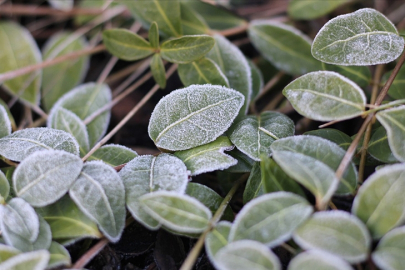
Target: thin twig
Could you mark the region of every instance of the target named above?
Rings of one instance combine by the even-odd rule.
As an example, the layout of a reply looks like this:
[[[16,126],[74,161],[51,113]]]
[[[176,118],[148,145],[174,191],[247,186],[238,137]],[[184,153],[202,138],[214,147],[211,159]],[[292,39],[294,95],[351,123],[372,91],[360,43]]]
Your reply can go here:
[[[75,7],[69,10],[60,10],[49,7],[44,6],[28,5],[9,4],[0,6],[0,15],[17,15],[36,16],[40,16],[45,15],[57,17],[65,16],[88,15],[98,15],[104,12],[104,9],[96,8],[81,8]]]
[[[151,58],[147,58],[149,59],[144,60],[134,73],[133,73],[113,91],[113,97],[114,97],[118,96],[121,92],[125,90],[126,86],[127,87],[143,73],[144,73],[147,68],[149,67]],[[151,75],[151,73],[149,76],[150,79]]]
[[[74,264],[72,268],[75,269],[81,269],[85,266],[102,250],[109,242],[107,238],[102,238],[100,241],[89,250]]]

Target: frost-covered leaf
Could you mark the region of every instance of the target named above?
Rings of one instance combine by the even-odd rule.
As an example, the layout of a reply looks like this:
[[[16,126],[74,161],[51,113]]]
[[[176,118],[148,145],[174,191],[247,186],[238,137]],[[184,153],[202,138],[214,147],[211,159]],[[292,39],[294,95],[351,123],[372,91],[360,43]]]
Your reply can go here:
[[[288,266],[288,270],[315,270],[313,269],[322,270],[353,270],[353,268],[344,260],[339,257],[323,251],[319,250],[308,250],[310,251],[303,252],[294,257],[290,262]]]
[[[0,22],[0,47],[2,52],[0,56],[0,73],[3,73],[18,69],[41,62],[41,53],[35,41],[28,30],[17,24],[10,21]],[[5,81],[2,85],[5,89],[14,95],[19,97],[26,102],[33,104],[39,104],[39,94],[41,83],[42,73],[41,69],[38,69],[31,73],[17,77],[13,79]]]
[[[319,137],[307,135],[295,136],[278,140],[272,144],[271,148],[273,152],[283,151],[287,151],[303,155],[301,161],[306,160],[305,156],[317,160],[310,163],[314,166],[325,173],[324,177],[317,175],[306,169],[307,167],[304,162],[299,164],[305,167],[299,167],[306,172],[307,176],[311,178],[312,176],[320,181],[319,183],[312,182],[315,188],[318,185],[326,187],[326,183],[332,180],[331,172],[334,174],[345,154],[344,150],[334,143],[325,139]],[[337,194],[344,194],[351,193],[356,189],[357,181],[357,172],[353,163],[351,163],[345,173],[344,173],[337,190]],[[297,180],[296,178],[298,171],[294,173],[295,176],[291,175],[298,167],[295,167],[295,160],[284,159],[286,163],[280,164],[275,154],[274,158],[289,176]],[[318,166],[319,161],[331,169],[330,172],[322,169],[324,166]],[[289,157],[293,159],[293,155]],[[329,174],[329,178],[324,178],[328,176]]]
[[[393,24],[382,14],[374,9],[364,8],[352,13],[339,16],[327,22],[317,34],[312,45],[312,53],[315,58],[326,63],[340,65],[361,65],[359,66],[382,64],[390,62],[399,57],[404,48],[404,39],[399,35],[397,30]]]
[[[75,58],[43,69],[43,74],[42,89],[41,93],[42,97],[42,102],[46,110],[49,111],[58,99],[78,84],[82,82],[87,71],[89,64],[90,56],[84,56],[79,58]],[[74,37],[72,33],[62,32],[51,37],[44,46],[43,53],[43,60],[49,60],[86,48],[88,45],[84,37]],[[57,0],[56,2],[66,2]]]
[[[228,239],[232,224],[232,223],[225,221],[220,221],[215,227],[215,228],[208,233],[206,238],[205,241],[205,249],[208,256],[211,261],[215,264],[215,260],[214,259],[217,252],[228,244]]]
[[[9,182],[6,177],[2,171],[0,171],[0,200],[0,204],[5,203],[1,201],[2,200],[6,200],[10,193],[10,186]]]
[[[166,87],[166,73],[164,64],[160,54],[154,54],[150,63],[150,68],[154,79],[157,84],[163,89]]]
[[[333,210],[331,211],[324,211],[316,213],[307,221],[294,232],[293,239],[303,249],[319,249],[333,254],[345,259],[351,263],[359,263],[367,259],[371,244],[371,238],[365,225],[355,216],[343,211],[337,210]]]
[[[207,34],[209,30],[208,26],[203,17],[190,7],[183,1],[180,2],[181,14],[181,23],[184,35],[190,35]]]
[[[237,159],[238,163],[236,165],[229,167],[231,168],[226,169],[226,172],[233,173],[243,173],[250,172],[255,162],[255,161],[250,158],[245,154],[240,151],[236,148],[235,148],[227,154],[231,156],[236,159]]]
[[[40,250],[38,251],[30,252],[19,254],[9,259],[4,262],[0,263],[0,269],[11,270],[24,270],[22,269],[29,270],[41,270],[45,269],[48,263],[50,256],[48,251],[44,250]]]
[[[223,248],[219,250],[215,257],[216,263],[218,265],[218,269],[225,270],[243,270],[247,269],[266,270],[282,270],[281,265],[279,260],[275,254],[264,245],[255,241],[247,240],[241,240],[228,245]]]
[[[264,57],[279,69],[293,75],[301,75],[313,71],[321,70],[322,66],[320,62],[313,58],[311,54],[311,40],[298,30],[290,26],[276,22],[258,20],[251,22],[248,33],[253,44]]]
[[[111,242],[116,242],[119,240],[125,225],[125,190],[123,182],[117,172],[110,166],[100,161],[90,161],[85,164],[78,178],[69,190],[69,194],[72,199],[85,214],[92,220],[96,222],[103,233]]]
[[[226,169],[236,164],[238,161],[223,152],[228,151],[233,149],[234,147],[227,137],[221,136],[214,141],[205,145],[199,146],[188,150],[180,151],[176,152],[175,155],[182,160],[190,171],[192,175],[196,175],[217,170],[221,170]]]
[[[156,22],[153,22],[149,28],[148,37],[150,44],[154,49],[158,49],[159,47],[159,33],[158,26]]]
[[[350,80],[334,72],[326,71],[318,71],[304,75],[290,83],[284,88],[283,93],[287,98],[297,112],[304,116],[314,120],[322,121],[343,120],[352,118],[361,115],[365,110],[366,98],[362,89]]]
[[[389,89],[388,94],[390,96],[395,99],[405,99],[405,91],[402,90],[405,88],[405,66],[402,66]],[[381,82],[384,86],[387,81],[389,77],[392,73],[392,71],[390,71],[383,75]]]
[[[215,43],[215,40],[211,36],[205,35],[193,35],[191,36],[184,36],[179,38],[173,39],[168,40],[162,43],[160,47],[160,51],[162,58],[170,62],[174,63],[183,64],[192,62],[201,58],[211,50]]]
[[[184,85],[187,86],[194,84],[206,84],[219,85],[229,87],[229,83],[227,78],[223,73],[218,65],[210,59],[206,58],[203,58],[187,64],[180,64],[178,68],[178,73],[181,80]]]
[[[98,84],[90,82],[90,83],[83,84],[73,89],[59,99],[55,104],[52,110],[56,110],[57,108],[62,107],[75,113],[80,119],[84,120],[96,111],[111,101],[111,89],[105,84]],[[88,130],[90,147],[91,147],[106,133],[110,118],[110,111],[107,110],[95,118],[90,123],[86,125]]]
[[[13,247],[2,244],[0,244],[0,263],[1,263],[12,257],[21,253],[21,252]]]
[[[74,0],[48,0],[49,3],[52,7],[56,9],[63,10],[67,11],[73,8],[74,4]]]
[[[16,197],[15,193],[12,186],[12,176],[16,168],[17,167],[12,166],[8,167],[5,167],[0,169],[4,174],[5,177],[8,182],[9,188],[6,187],[8,186],[3,186],[3,191],[0,192],[5,192],[8,190],[8,197],[6,199],[4,196],[4,199],[10,200],[12,198]],[[5,185],[7,185],[6,183]],[[4,193],[0,193],[2,194]]]
[[[21,161],[35,152],[49,150],[62,150],[71,153],[75,155],[79,155],[79,146],[73,136],[63,131],[50,128],[28,128],[26,129],[20,130],[0,139],[0,154],[6,158],[15,161]]]
[[[22,161],[13,174],[13,184],[14,190],[17,196],[22,198],[32,205],[38,207],[45,206],[54,202],[61,198],[69,189],[81,171],[83,164],[80,158],[72,154],[61,151],[49,150],[36,152]]]
[[[393,270],[402,270],[405,264],[405,258],[403,255],[405,252],[405,227],[399,227],[387,233],[379,242],[375,250],[371,255],[373,260],[378,267],[382,269]]]
[[[190,196],[197,199],[199,201],[209,208],[213,215],[215,214],[223,200],[224,199],[213,190],[204,185],[196,183],[189,183],[187,186],[186,192],[185,193]],[[223,213],[222,219],[232,221],[234,217],[233,211],[232,210],[229,205],[228,205],[225,210],[224,215]]]
[[[393,154],[390,148],[388,141],[387,133],[384,127],[380,126],[373,132],[368,145],[367,150],[370,155],[374,158],[382,162],[387,163],[394,163],[398,162],[398,161]]]
[[[244,153],[254,160],[259,161],[262,154],[269,156],[271,154],[270,145],[275,141],[282,138],[294,135],[295,130],[294,123],[290,118],[280,113],[267,111],[258,116],[246,116],[234,124],[229,131],[230,135],[230,139],[240,151]]]
[[[255,162],[250,172],[250,174],[245,187],[243,195],[243,204],[247,203],[253,199],[262,195],[265,193],[263,186],[262,179],[261,171],[259,162]]]
[[[189,196],[167,191],[158,191],[144,195],[139,199],[141,207],[149,214],[163,225],[174,231],[182,233],[201,233],[207,228],[212,215],[209,209],[195,198]]]
[[[265,244],[270,247],[276,246],[290,239],[291,236],[295,229],[307,219],[313,211],[312,207],[306,200],[299,196],[288,192],[277,192],[263,195],[251,201],[243,207],[237,216],[231,229],[229,237],[229,242],[246,239],[258,241]]]
[[[371,82],[372,81],[370,68],[366,66],[341,66],[322,63],[323,69],[328,71],[332,71],[336,72],[352,81],[358,85],[363,88],[368,86]]]
[[[351,137],[339,130],[335,129],[327,128],[323,128],[325,129],[314,130],[304,133],[304,135],[308,135],[317,136],[328,140],[335,143],[336,144],[342,148],[342,149],[347,150],[352,142],[353,141]]]
[[[97,151],[88,158],[89,162],[91,160],[100,160],[109,165],[114,167],[120,165],[130,162],[133,159],[139,155],[133,150],[127,147],[121,145],[115,144],[107,144],[98,149]]]
[[[14,118],[9,109],[7,104],[0,98],[0,105],[5,109],[8,116],[8,118],[12,127],[13,130],[16,130],[17,129],[16,124]]]
[[[145,28],[149,28],[152,22],[156,22],[159,27],[159,31],[163,34],[168,37],[177,37],[182,35],[181,19],[180,2],[179,0],[152,0],[148,1],[140,0],[135,0],[133,1],[122,1],[122,3],[126,5],[133,15],[135,19],[141,22]]]
[[[143,225],[150,229],[156,229],[160,227],[159,223],[141,208],[140,205],[139,199],[142,195],[161,190],[173,191],[182,194],[185,192],[188,181],[188,172],[184,163],[180,159],[169,154],[162,154],[156,157],[147,155],[137,157],[128,163],[119,173],[119,175],[124,183],[126,196],[126,206],[134,218]]]
[[[12,128],[10,120],[7,113],[6,109],[0,104],[0,138],[10,135],[12,131]]]
[[[88,218],[76,205],[67,194],[64,197],[52,204],[45,207],[39,208],[36,209],[37,213],[45,219],[50,226],[52,233],[52,238],[57,240],[72,239],[80,239],[85,237],[98,238],[102,236],[97,227],[97,224]]]
[[[27,239],[29,241],[33,242],[37,239],[39,232],[39,220],[37,215],[34,209],[26,202],[20,198],[13,198],[5,205],[0,205],[0,227],[2,232],[2,235],[8,243],[8,234],[11,233],[18,235],[23,238]]]
[[[151,116],[148,129],[149,135],[158,147],[173,151],[185,150],[211,142],[224,133],[229,127],[237,115],[243,104],[244,99],[243,95],[231,89],[219,86],[207,85],[195,85],[172,92],[160,100],[156,106]]]
[[[50,246],[49,249],[50,257],[47,268],[53,268],[63,266],[67,266],[71,264],[71,260],[69,252],[67,251],[65,247],[58,243],[53,241]]]
[[[403,162],[405,162],[405,145],[404,141],[405,135],[405,105],[403,105],[398,107],[381,111],[376,115],[379,122],[383,125],[387,132],[388,142],[394,157]]]
[[[80,154],[82,156],[86,155],[90,149],[89,148],[89,137],[86,126],[83,122],[77,115],[70,111],[63,108],[63,107],[59,107],[54,109],[48,118],[48,124],[47,122],[48,127],[53,129],[62,130],[72,135],[76,140],[78,142]]]
[[[264,84],[264,81],[263,76],[261,71],[252,61],[248,60],[248,63],[251,70],[252,90],[251,96],[250,99],[251,102],[257,97],[263,88]]]
[[[239,110],[239,116],[243,116],[247,113],[250,102],[250,98],[252,91],[251,71],[248,63],[245,57],[238,47],[233,44],[228,40],[224,37],[220,35],[214,35],[215,40],[215,44],[213,48],[206,56],[211,59],[217,64],[228,79],[230,88],[231,88],[241,93],[245,98],[243,107]]]
[[[318,18],[323,16],[329,13],[338,7],[342,5],[351,1],[352,0],[294,0],[289,1],[287,12],[289,16],[294,19],[299,19],[310,20]]]
[[[405,198],[402,193],[405,189],[405,164],[398,164],[396,165],[385,166],[384,168],[380,169],[370,176],[359,189],[352,206],[352,213],[359,217],[367,226],[371,233],[374,239],[380,238],[390,230],[403,223],[405,219]]]

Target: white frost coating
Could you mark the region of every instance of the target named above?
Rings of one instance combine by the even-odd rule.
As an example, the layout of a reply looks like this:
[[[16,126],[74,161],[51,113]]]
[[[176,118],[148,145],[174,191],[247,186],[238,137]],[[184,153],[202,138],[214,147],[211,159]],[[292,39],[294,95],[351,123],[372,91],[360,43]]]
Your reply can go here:
[[[100,161],[90,161],[85,164],[82,171],[77,179],[70,189],[69,194],[72,199],[83,212],[92,220],[98,224],[100,229],[107,238],[112,242],[117,242],[120,238],[125,225],[125,187],[118,173],[110,166]]]
[[[212,215],[211,211],[204,205],[196,199],[192,197],[183,194],[179,194],[171,191],[158,191],[143,195],[140,199],[140,206],[149,214],[163,225],[174,231],[182,233],[201,233],[207,228]]]
[[[4,238],[7,238],[7,233],[12,232],[32,242],[33,242],[37,239],[39,232],[39,221],[38,216],[34,209],[26,202],[20,198],[13,198],[5,205],[0,205],[0,227]]]
[[[64,1],[58,0],[48,0],[48,1],[53,8],[61,10],[67,11],[73,8],[74,2],[73,0],[62,0]]]
[[[218,251],[217,255],[215,256],[215,260],[219,270],[244,270],[248,269],[263,270],[282,270],[280,262],[278,258],[269,248],[262,244],[258,242],[250,240],[241,240],[228,245]]]
[[[345,259],[346,260],[351,263],[360,263],[366,259],[370,250],[371,242],[371,238],[367,228],[361,220],[347,212],[339,210],[335,210],[331,211],[324,211],[315,213],[310,219],[296,230],[293,235],[294,240],[302,249],[313,249],[326,251]]]
[[[126,163],[130,162],[133,159],[138,156],[137,152],[125,146],[117,144],[109,144],[103,146],[96,151],[88,160],[101,160],[107,164],[113,166],[113,167]]]
[[[21,161],[36,152],[46,150],[62,150],[78,156],[79,154],[79,145],[73,136],[67,132],[50,128],[41,127],[39,128],[29,128],[17,131],[6,137],[0,138],[0,154],[6,158],[15,161]]]
[[[365,110],[366,98],[362,89],[352,81],[337,73],[329,71],[312,72],[300,77],[289,84],[284,88],[283,93],[287,98],[297,112],[304,116],[315,120],[322,121],[343,120],[352,118],[360,115]]]
[[[22,161],[13,174],[13,184],[16,195],[22,198],[35,207],[41,207],[53,203],[62,197],[68,190],[79,174],[83,165],[81,159],[77,156],[63,151],[49,150],[36,152]]]
[[[242,94],[234,90],[220,86],[208,85],[193,85],[186,88],[174,91],[160,100],[153,111],[148,128],[149,135],[158,147],[174,151],[184,150],[212,142],[229,128],[243,104],[244,98]]]
[[[49,252],[46,250],[41,250],[37,251],[29,252],[17,255],[1,263],[0,264],[0,269],[20,269],[41,270],[46,269],[50,256]]]
[[[2,171],[0,171],[0,196],[3,197],[4,200],[8,200],[7,199],[9,195],[10,189],[10,185],[8,180]]]
[[[229,234],[232,224],[231,222],[225,221],[220,221],[215,227],[213,230],[208,233],[206,238],[205,241],[205,250],[208,257],[210,261],[214,266],[216,269],[220,269],[216,261],[215,256],[218,251],[222,248],[227,245],[228,241]]]
[[[405,251],[405,247],[403,244],[405,240],[405,225],[394,229],[388,232],[379,242],[375,250],[371,255],[373,260],[377,266],[381,269],[392,270],[399,270],[398,266],[403,265],[404,260],[402,255]]]
[[[353,270],[353,268],[345,261],[339,257],[331,254],[327,252],[319,250],[308,250],[310,251],[303,252],[294,257],[291,261],[288,266],[288,270],[309,270],[320,269],[341,270]]]
[[[0,104],[0,138],[10,135],[12,131],[12,128],[10,120],[8,116],[7,112],[4,107]]]
[[[259,241],[269,247],[274,247],[288,240],[291,236],[294,230],[310,216],[313,210],[307,201],[301,197],[292,193],[286,192],[277,192],[263,195],[252,200],[244,206],[237,216],[230,231],[229,242],[245,239]]]
[[[399,36],[396,28],[384,15],[374,9],[364,8],[352,13],[336,17],[325,24],[316,36],[312,45],[312,53],[315,58],[326,63],[346,66],[353,65],[364,66],[369,65],[384,64],[392,61],[399,57],[403,50],[404,46],[404,41],[403,37]]]

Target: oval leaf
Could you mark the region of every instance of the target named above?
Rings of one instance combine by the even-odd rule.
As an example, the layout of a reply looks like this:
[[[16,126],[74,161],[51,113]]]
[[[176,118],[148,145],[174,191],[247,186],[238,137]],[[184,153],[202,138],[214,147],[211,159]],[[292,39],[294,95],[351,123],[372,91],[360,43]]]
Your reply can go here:
[[[10,135],[12,131],[12,128],[10,120],[7,113],[6,109],[0,104],[0,138]]]
[[[353,141],[351,137],[339,130],[335,129],[328,128],[324,128],[322,129],[309,131],[304,133],[304,135],[308,135],[317,136],[328,140],[335,143],[336,144],[340,147],[345,150],[347,150],[352,142]]]
[[[312,270],[316,269],[321,270],[321,269],[326,270],[354,270],[345,260],[343,260],[339,257],[323,251],[319,250],[308,250],[310,251],[303,252],[294,257],[291,261],[288,266],[288,270]]]
[[[367,149],[368,153],[374,158],[382,162],[387,163],[394,163],[398,162],[398,161],[393,154],[389,146],[387,133],[384,127],[380,125],[373,133],[370,139]]]
[[[1,263],[12,257],[21,253],[20,251],[10,246],[4,245],[5,244],[0,244],[0,263]]]
[[[224,221],[220,221],[215,227],[215,228],[208,233],[206,238],[205,239],[205,250],[208,257],[217,269],[219,268],[216,262],[215,256],[220,249],[224,247],[228,244],[228,239],[229,233],[232,225],[230,222]]]
[[[299,196],[291,193],[283,192],[274,193],[263,195],[251,201],[243,207],[237,216],[232,227],[229,237],[229,242],[246,239],[258,241],[265,244],[270,247],[276,246],[290,239],[293,231],[309,217],[313,211],[312,207],[306,200]]]
[[[77,179],[70,189],[69,194],[72,199],[85,214],[99,225],[100,229],[111,242],[116,242],[119,240],[125,225],[125,188],[118,174],[114,169],[100,161],[90,161],[85,164],[82,171]]]
[[[49,150],[37,152],[25,159],[20,164],[15,171],[13,175],[13,182],[14,190],[17,196],[22,198],[32,205],[38,207],[44,206],[52,203],[58,200],[66,193],[81,171],[83,164],[80,158],[72,154],[61,151]]]
[[[150,63],[150,68],[154,79],[157,84],[163,89],[166,87],[166,73],[164,64],[160,54],[155,54],[152,58],[151,62]]]
[[[253,199],[265,194],[264,187],[263,189],[262,177],[260,168],[260,164],[259,162],[255,162],[250,172],[249,177],[246,184],[243,195],[243,204],[245,204]]]
[[[314,120],[322,121],[343,120],[352,118],[361,115],[365,110],[366,98],[362,89],[346,78],[334,72],[324,71],[320,71],[307,74],[293,81],[284,88],[283,93],[287,98],[297,112],[304,116]]]
[[[366,66],[344,66],[332,65],[324,63],[322,63],[323,69],[328,71],[332,71],[336,72],[357,84],[358,85],[363,88],[367,87],[372,81],[370,68]]]
[[[209,30],[208,26],[203,17],[186,4],[184,0],[180,2],[181,14],[181,22],[184,36],[185,35],[191,35],[206,34],[210,31]]]
[[[45,250],[40,250],[38,251],[23,253],[15,256],[9,259],[2,263],[0,263],[0,269],[23,269],[38,270],[42,270],[46,268],[50,257],[49,252]]]
[[[261,93],[262,90],[264,85],[264,81],[263,76],[261,71],[252,61],[248,60],[248,63],[251,70],[251,74],[252,78],[251,77],[252,83],[252,91],[250,99],[251,102],[253,102],[257,96]]]
[[[374,9],[364,8],[352,13],[336,17],[325,24],[316,36],[312,45],[312,53],[315,58],[326,63],[340,65],[361,65],[359,66],[382,64],[390,62],[399,57],[404,48],[404,39],[398,33],[394,25],[382,14]]]
[[[47,268],[53,268],[63,266],[67,266],[71,264],[71,260],[69,252],[60,244],[56,242],[52,242],[49,248],[50,256],[50,260],[49,260]]]
[[[4,204],[5,202],[5,201],[9,195],[10,191],[10,186],[9,182],[6,177],[2,171],[0,171],[0,204]]]
[[[405,91],[402,90],[405,88],[405,66],[402,66],[391,85],[388,92],[388,95],[395,99],[405,99]],[[382,85],[385,85],[392,73],[392,71],[390,71],[383,75],[381,82]]]
[[[159,47],[159,37],[158,26],[156,22],[153,22],[149,28],[148,37],[150,44],[154,49],[158,49]]]
[[[405,264],[405,259],[403,255],[405,251],[405,227],[399,227],[387,233],[379,242],[375,250],[371,255],[373,260],[378,267],[382,269],[397,270],[402,269]]]
[[[337,8],[342,5],[351,1],[352,0],[308,0],[304,1],[300,0],[291,0],[288,4],[288,14],[291,18],[301,20],[299,19],[306,20],[310,20],[318,18],[323,16],[329,13]]]
[[[172,151],[185,150],[208,143],[213,141],[227,130],[237,115],[243,104],[244,99],[243,95],[235,91],[221,86],[205,85],[201,86],[190,86],[186,88],[174,91],[160,100],[153,111],[148,128],[149,135],[158,147]]]
[[[100,148],[88,158],[89,162],[91,160],[100,160],[109,165],[113,167],[121,165],[129,162],[133,159],[137,157],[138,155],[135,151],[127,147],[121,145],[115,144],[109,144],[105,145]]]

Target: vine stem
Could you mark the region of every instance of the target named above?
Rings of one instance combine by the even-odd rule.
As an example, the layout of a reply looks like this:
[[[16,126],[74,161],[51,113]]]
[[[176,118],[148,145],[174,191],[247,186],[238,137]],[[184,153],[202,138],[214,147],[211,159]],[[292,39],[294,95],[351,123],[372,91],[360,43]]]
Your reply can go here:
[[[93,259],[109,242],[107,238],[103,238],[95,245],[82,256],[72,267],[72,269],[81,269]]]
[[[186,259],[180,269],[181,270],[189,270],[193,269],[193,267],[204,245],[205,239],[207,235],[216,225],[219,221],[229,203],[236,192],[238,188],[243,182],[247,180],[249,174],[245,174],[237,180],[221,203],[221,204],[210,221],[207,229],[203,232],[194,246],[188,255]]]
[[[2,5],[0,9],[0,14],[11,15],[9,14],[18,15],[23,15],[34,16],[47,15],[56,17],[65,16],[88,15],[98,15],[104,12],[104,9],[94,8],[79,8],[75,7],[69,10],[63,11],[65,10],[60,10],[48,7],[32,5],[24,5],[9,4],[5,5]]]

